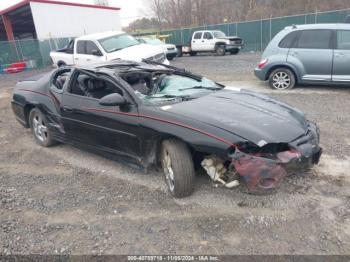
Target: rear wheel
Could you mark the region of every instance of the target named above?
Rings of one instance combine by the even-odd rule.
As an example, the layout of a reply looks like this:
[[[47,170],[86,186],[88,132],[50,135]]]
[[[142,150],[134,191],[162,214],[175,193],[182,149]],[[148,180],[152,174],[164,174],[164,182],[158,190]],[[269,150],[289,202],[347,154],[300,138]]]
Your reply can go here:
[[[57,64],[58,67],[62,67],[66,66],[66,63],[62,61],[59,61]]]
[[[178,57],[182,57],[183,56],[182,47],[178,47],[177,50],[177,55]]]
[[[220,56],[224,56],[226,52],[226,48],[225,45],[218,45],[216,48],[216,54]]]
[[[52,138],[52,135],[48,127],[48,123],[46,118],[42,112],[37,108],[35,108],[30,111],[29,117],[29,121],[32,132],[37,143],[41,145],[41,146],[48,147],[56,143],[55,142]]]
[[[270,74],[269,79],[269,84],[272,89],[282,90],[291,89],[295,86],[295,77],[292,71],[286,68],[280,68],[276,69]]]
[[[190,54],[190,56],[196,56],[197,54],[197,52],[195,52],[191,51]]]
[[[238,54],[240,50],[237,48],[235,49],[230,50],[230,52],[233,56],[234,55]]]
[[[161,155],[161,162],[167,185],[170,192],[174,197],[178,198],[182,198],[188,196],[192,194],[194,190],[194,182],[195,174],[194,167],[191,154],[186,144],[178,140],[174,139],[165,140],[162,144]]]

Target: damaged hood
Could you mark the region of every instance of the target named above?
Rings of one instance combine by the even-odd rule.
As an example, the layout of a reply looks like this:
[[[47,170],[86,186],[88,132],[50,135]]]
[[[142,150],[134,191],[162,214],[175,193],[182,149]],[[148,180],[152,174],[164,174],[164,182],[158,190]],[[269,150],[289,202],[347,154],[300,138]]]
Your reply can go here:
[[[261,147],[269,143],[288,143],[305,134],[308,129],[308,122],[302,112],[283,103],[263,95],[249,91],[227,87],[218,92],[189,101],[173,105],[170,111],[177,114],[211,125],[246,139]]]

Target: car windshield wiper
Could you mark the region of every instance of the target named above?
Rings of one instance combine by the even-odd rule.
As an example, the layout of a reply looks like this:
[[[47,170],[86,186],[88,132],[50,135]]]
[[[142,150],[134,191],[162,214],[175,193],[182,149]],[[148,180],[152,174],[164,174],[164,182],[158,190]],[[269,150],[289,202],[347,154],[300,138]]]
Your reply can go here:
[[[193,89],[199,89],[214,90],[220,90],[223,88],[219,87],[214,87],[198,86],[194,86],[192,87],[180,89],[177,91],[183,91]]]
[[[174,95],[164,94],[166,95],[158,96],[152,96],[148,98],[157,99],[174,99],[179,98],[183,100],[181,101],[185,101],[193,99],[194,98],[189,95],[182,95],[180,96]]]

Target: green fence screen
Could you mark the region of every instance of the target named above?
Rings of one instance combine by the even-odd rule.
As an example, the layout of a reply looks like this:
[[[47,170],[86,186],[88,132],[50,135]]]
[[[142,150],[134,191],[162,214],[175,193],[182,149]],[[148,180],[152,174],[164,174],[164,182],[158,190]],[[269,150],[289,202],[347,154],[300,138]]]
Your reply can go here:
[[[345,10],[340,10],[324,12],[318,12],[307,14],[273,18],[242,22],[211,25],[206,25],[198,27],[153,32],[149,32],[146,34],[134,34],[137,35],[153,35],[157,34],[166,35],[171,35],[167,40],[168,43],[172,43],[178,45],[188,44],[191,36],[194,31],[203,30],[220,30],[229,35],[237,35],[243,38],[245,42],[245,51],[263,51],[267,45],[274,36],[281,30],[287,26],[293,25],[319,23],[341,23],[345,21],[346,16],[350,14],[350,9],[343,9]]]
[[[57,39],[40,40],[32,39],[27,40],[5,41],[0,41],[0,73],[4,71],[7,67],[11,66],[11,64],[24,61],[27,65],[27,68],[41,68],[46,67],[52,64],[50,57],[51,50],[56,50],[62,48],[66,46],[70,40],[69,38],[61,38]]]
[[[245,51],[262,51],[276,34],[286,26],[302,24],[319,23],[340,23],[344,21],[346,16],[350,14],[350,9],[345,9],[336,11],[322,12],[284,17],[264,19],[251,21],[200,26],[202,27],[185,28],[181,29],[152,32],[146,34],[155,34],[170,35],[167,42],[179,45],[184,44],[188,44],[191,36],[194,31],[201,30],[220,30],[224,32],[228,35],[237,35],[243,38],[245,42]],[[0,42],[0,73],[5,68],[13,63],[25,61],[28,68],[41,68],[51,65],[51,60],[49,54],[51,50],[56,50],[67,45],[70,40],[69,38],[60,38],[58,39],[36,40],[33,39],[8,42]]]

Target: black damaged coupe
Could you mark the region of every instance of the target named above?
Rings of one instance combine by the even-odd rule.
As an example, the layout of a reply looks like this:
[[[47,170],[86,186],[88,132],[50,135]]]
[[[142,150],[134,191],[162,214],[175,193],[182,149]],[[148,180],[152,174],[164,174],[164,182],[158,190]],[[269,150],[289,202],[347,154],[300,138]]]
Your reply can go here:
[[[35,139],[41,145],[47,147],[59,142],[68,143],[112,157],[123,158],[148,170],[151,165],[162,167],[169,190],[174,197],[185,197],[194,192],[195,172],[203,167],[214,181],[229,187],[237,185],[236,180],[244,181],[249,191],[253,193],[268,192],[277,187],[287,174],[293,174],[310,168],[319,161],[322,151],[319,145],[319,130],[315,124],[307,120],[302,112],[286,104],[257,93],[237,88],[223,86],[206,78],[175,67],[162,65],[149,61],[140,62],[118,61],[87,67],[70,67],[60,68],[50,73],[19,82],[14,89],[12,104],[13,111],[18,121],[26,128],[31,128]]]

